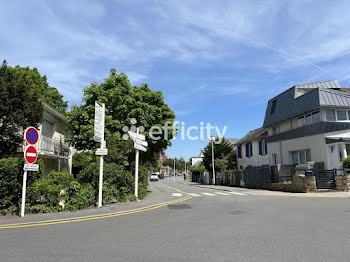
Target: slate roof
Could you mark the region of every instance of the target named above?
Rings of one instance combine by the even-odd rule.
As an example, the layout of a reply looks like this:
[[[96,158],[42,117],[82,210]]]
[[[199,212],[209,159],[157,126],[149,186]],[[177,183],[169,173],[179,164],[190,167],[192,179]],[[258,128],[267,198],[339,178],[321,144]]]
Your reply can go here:
[[[335,79],[330,81],[327,81],[293,86],[277,96],[269,100],[266,110],[264,124],[264,128],[282,121],[308,112],[323,107],[350,107],[350,93],[341,91],[339,83]],[[309,89],[311,90],[306,93],[296,97],[297,88]],[[276,101],[275,111],[274,113],[270,113],[273,101]],[[333,88],[338,90],[331,89]]]
[[[241,139],[237,141],[235,145],[239,145],[244,143],[249,142],[260,137],[267,136],[267,130],[265,128],[261,127],[262,128],[258,128],[251,131],[247,134]]]

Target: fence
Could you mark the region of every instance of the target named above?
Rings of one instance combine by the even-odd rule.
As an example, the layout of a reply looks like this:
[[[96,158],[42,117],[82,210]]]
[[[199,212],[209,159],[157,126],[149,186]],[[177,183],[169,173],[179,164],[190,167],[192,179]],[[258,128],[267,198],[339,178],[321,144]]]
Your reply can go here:
[[[262,167],[257,167],[247,168],[243,170],[243,175],[242,179],[245,185],[255,185],[271,183],[271,171],[270,166],[260,166]]]

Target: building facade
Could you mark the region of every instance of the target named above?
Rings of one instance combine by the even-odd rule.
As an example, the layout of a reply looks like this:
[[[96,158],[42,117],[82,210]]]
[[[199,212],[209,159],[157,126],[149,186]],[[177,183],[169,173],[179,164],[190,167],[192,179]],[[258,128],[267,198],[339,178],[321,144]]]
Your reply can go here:
[[[336,80],[332,80],[294,86],[273,98],[269,100],[266,110],[263,128],[266,132],[265,136],[266,146],[266,153],[264,161],[258,161],[254,158],[250,158],[251,161],[244,161],[247,140],[242,140],[240,143],[242,154],[241,164],[245,168],[248,163],[252,166],[258,166],[262,163],[272,165],[290,165],[307,166],[307,162],[323,162],[326,169],[336,169],[342,167],[342,160],[350,154],[350,90],[347,88],[342,88]],[[258,140],[252,140],[253,156],[257,146]]]
[[[61,171],[66,170],[71,172],[72,164],[72,154],[74,153],[74,149],[67,144],[65,140],[69,135],[68,124],[68,120],[60,113],[44,102],[42,102],[44,110],[43,115],[43,120],[41,124],[38,129],[39,133],[38,150],[38,158],[44,161],[44,169],[43,171],[46,176],[51,170]]]

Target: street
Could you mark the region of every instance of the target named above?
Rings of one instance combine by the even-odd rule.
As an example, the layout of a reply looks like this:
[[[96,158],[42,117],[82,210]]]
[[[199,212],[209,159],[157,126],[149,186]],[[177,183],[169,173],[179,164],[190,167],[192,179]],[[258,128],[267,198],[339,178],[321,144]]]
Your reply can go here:
[[[231,192],[198,187],[192,183],[184,184],[183,178],[179,177],[174,181],[170,178],[150,183],[151,195],[161,194],[176,198],[185,197],[189,192],[191,199],[153,210],[121,216],[71,223],[21,228],[0,229],[0,261],[167,261],[348,261],[350,254],[350,214],[349,199],[307,198],[256,196],[246,194],[250,190],[234,187]]]

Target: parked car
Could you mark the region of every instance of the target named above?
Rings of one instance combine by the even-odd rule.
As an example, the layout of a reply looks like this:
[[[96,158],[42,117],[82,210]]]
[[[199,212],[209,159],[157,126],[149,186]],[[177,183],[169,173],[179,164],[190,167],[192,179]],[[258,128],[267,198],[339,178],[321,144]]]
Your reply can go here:
[[[164,179],[164,174],[160,173],[158,175],[159,180],[160,179]]]
[[[150,181],[158,181],[158,174],[154,173],[152,173],[150,177]]]

